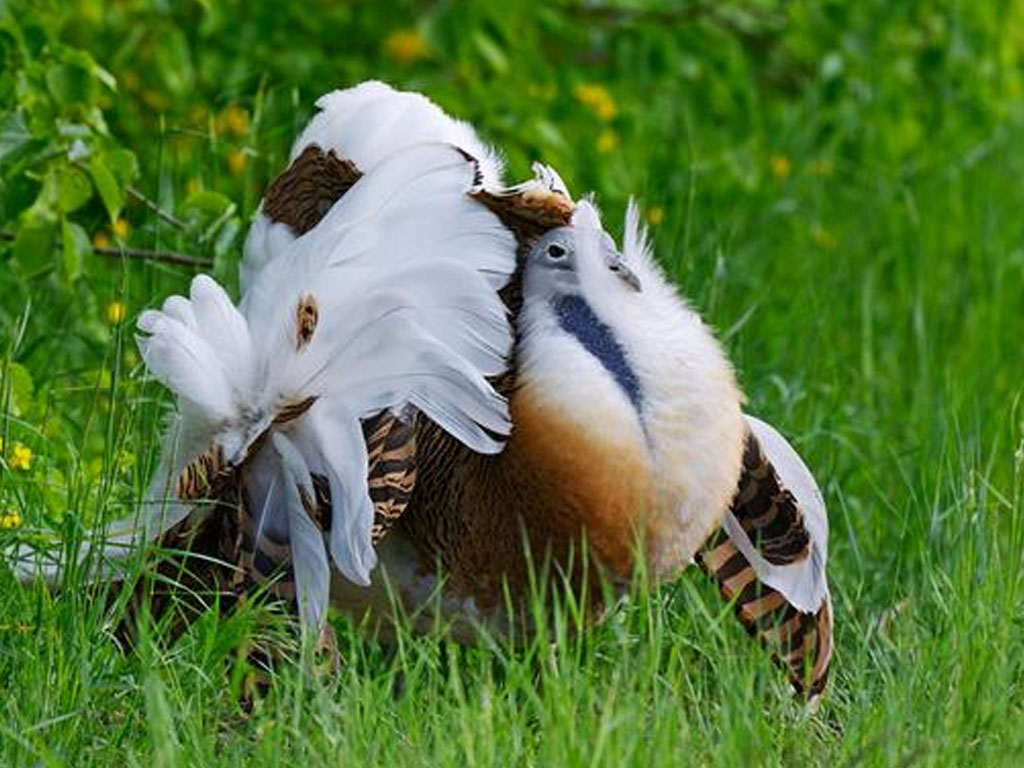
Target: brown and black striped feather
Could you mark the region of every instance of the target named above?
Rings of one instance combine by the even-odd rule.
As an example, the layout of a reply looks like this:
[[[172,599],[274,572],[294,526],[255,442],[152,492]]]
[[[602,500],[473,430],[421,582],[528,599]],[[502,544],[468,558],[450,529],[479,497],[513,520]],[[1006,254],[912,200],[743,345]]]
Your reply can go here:
[[[783,486],[776,471],[752,433],[748,431],[746,441],[740,479],[731,511],[762,556],[773,565],[788,565],[805,560],[810,554],[810,534],[805,526],[799,505],[792,493]]]
[[[798,610],[778,591],[759,580],[754,569],[723,529],[719,529],[695,557],[703,569],[715,580],[724,598],[735,603],[735,612],[747,631],[771,651],[773,659],[786,670],[796,690],[811,697],[818,695],[826,685],[831,662],[833,644],[831,602],[827,597],[816,613],[805,613]],[[731,510],[759,552],[773,565],[797,565],[809,556],[811,543],[796,498],[781,485],[778,475],[752,434],[748,432],[740,479]]]

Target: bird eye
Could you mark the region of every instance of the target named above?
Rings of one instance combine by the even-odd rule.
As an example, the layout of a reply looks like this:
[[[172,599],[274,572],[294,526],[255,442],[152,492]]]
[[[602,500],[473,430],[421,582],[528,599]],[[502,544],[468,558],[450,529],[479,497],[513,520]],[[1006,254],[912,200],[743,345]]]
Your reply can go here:
[[[547,251],[549,258],[557,260],[563,258],[566,254],[566,250],[563,246],[553,243],[548,246]]]

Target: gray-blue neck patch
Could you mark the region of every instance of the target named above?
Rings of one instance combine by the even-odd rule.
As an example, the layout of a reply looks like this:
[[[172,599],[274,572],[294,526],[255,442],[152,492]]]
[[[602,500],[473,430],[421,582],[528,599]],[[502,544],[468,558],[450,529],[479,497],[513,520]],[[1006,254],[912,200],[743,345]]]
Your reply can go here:
[[[567,295],[554,300],[553,306],[561,328],[575,337],[588,352],[598,359],[624,391],[639,414],[642,406],[642,395],[638,378],[630,366],[621,347],[612,334],[610,328],[599,319],[589,305],[581,296]]]

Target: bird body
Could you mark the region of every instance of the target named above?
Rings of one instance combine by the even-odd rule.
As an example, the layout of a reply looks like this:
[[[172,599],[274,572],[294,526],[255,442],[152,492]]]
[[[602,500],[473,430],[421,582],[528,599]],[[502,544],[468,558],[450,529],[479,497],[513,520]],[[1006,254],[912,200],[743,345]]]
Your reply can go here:
[[[569,226],[540,237],[523,266],[522,311],[518,314],[515,383],[509,396],[513,430],[504,451],[491,456],[465,457],[434,469],[428,448],[412,504],[381,548],[380,589],[395,588],[407,613],[423,606],[423,596],[442,578],[442,611],[464,634],[473,621],[508,631],[530,618],[519,610],[510,627],[504,590],[509,590],[513,609],[527,603],[531,581],[529,570],[550,560],[565,570],[571,562],[570,587],[582,593],[588,577],[605,577],[621,590],[635,572],[638,552],[656,582],[671,578],[685,567],[725,513],[739,478],[743,430],[739,392],[726,357],[708,329],[677,295],[650,256],[632,208],[627,226],[628,251],[621,257],[601,227],[595,207],[581,201]],[[335,584],[334,603],[349,611],[382,610],[381,594],[368,607],[354,589]],[[589,599],[598,601],[601,593],[593,588]]]
[[[778,433],[741,412],[742,395],[721,345],[662,272],[652,254],[635,204],[627,212],[621,251],[605,231],[592,200],[573,201],[556,171],[540,165],[527,183],[506,187],[499,155],[427,99],[375,82],[322,97],[319,113],[293,145],[291,166],[272,184],[247,238],[241,272],[243,296],[237,309],[209,278],[196,278],[190,298],[173,297],[140,320],[142,357],[154,375],[176,393],[178,407],[152,494],[156,507],[133,540],[131,524],[119,526],[118,552],[132,541],[157,539],[201,554],[198,572],[222,595],[257,583],[296,603],[304,627],[323,627],[327,603],[386,630],[400,611],[426,632],[442,617],[456,640],[474,641],[482,628],[517,637],[532,630],[531,601],[565,585],[596,617],[605,607],[603,583],[621,593],[639,568],[659,584],[696,561],[714,578],[748,630],[772,648],[799,690],[821,691],[831,660],[831,605],[824,573],[828,530],[823,500],[806,466]]]

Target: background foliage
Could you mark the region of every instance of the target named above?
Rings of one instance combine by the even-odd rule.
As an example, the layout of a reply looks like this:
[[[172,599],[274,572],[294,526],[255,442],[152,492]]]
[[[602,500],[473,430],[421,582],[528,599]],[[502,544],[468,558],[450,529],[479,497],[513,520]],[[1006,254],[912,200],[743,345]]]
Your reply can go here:
[[[1024,290],[1024,3],[939,0],[652,2],[175,2],[138,0],[14,3],[0,4],[0,548],[55,529],[71,537],[84,523],[129,512],[144,490],[165,401],[143,381],[130,330],[138,311],[185,287],[197,267],[232,281],[246,224],[319,94],[372,77],[424,92],[507,152],[512,178],[524,178],[534,158],[557,167],[574,191],[596,190],[613,230],[630,194],[642,199],[662,261],[728,344],[753,409],[792,435],[821,479],[830,507],[839,646],[831,697],[817,716],[802,712],[696,573],[651,598],[640,596],[613,622],[580,639],[563,638],[564,655],[548,659],[542,643],[522,653],[458,652],[435,640],[406,639],[398,658],[388,658],[350,632],[346,674],[329,687],[288,671],[258,712],[244,719],[221,667],[238,643],[262,629],[263,616],[202,624],[172,647],[145,642],[122,654],[110,639],[111,613],[81,585],[53,597],[0,575],[0,764],[58,764],[263,762],[581,765],[716,763],[1012,764],[1024,741],[1024,605],[1022,599],[1020,344]]]

